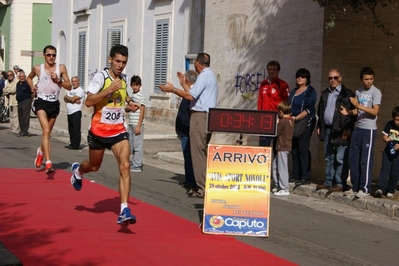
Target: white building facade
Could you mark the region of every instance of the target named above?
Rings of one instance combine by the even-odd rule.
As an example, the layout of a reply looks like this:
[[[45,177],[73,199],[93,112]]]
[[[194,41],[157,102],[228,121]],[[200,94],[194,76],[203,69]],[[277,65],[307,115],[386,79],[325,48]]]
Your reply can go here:
[[[2,0],[0,3],[0,70],[10,70],[14,65],[18,65],[22,69],[29,73],[33,65],[43,61],[42,54],[43,47],[50,42],[51,36],[51,20],[52,0]]]
[[[169,122],[173,121],[180,100],[176,96],[165,93],[159,90],[158,85],[167,81],[177,82],[176,71],[184,71],[188,67],[186,58],[191,58],[193,53],[197,53],[203,49],[203,35],[196,41],[189,37],[198,31],[203,34],[203,18],[204,10],[200,10],[204,5],[203,1],[191,0],[150,0],[136,1],[126,0],[112,1],[74,0],[70,1],[53,0],[52,43],[58,48],[58,61],[66,65],[70,76],[78,76],[81,81],[81,86],[85,88],[95,73],[107,66],[107,58],[111,47],[116,44],[126,45],[129,49],[129,60],[125,72],[128,76],[139,75],[142,79],[142,91],[146,97],[147,103],[147,119],[154,118]],[[190,27],[194,27],[195,31],[190,31]]]

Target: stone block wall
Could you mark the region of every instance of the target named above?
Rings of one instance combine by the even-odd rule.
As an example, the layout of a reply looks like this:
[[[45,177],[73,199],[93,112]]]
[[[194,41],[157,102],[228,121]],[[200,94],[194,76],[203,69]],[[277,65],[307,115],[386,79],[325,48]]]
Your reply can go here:
[[[399,106],[399,23],[396,6],[390,4],[388,7],[376,9],[380,18],[386,28],[390,29],[394,36],[388,36],[380,29],[375,26],[370,10],[365,10],[355,14],[349,9],[344,13],[339,13],[335,19],[335,26],[324,31],[323,45],[322,74],[323,88],[328,87],[327,77],[329,69],[334,68],[338,68],[342,74],[343,82],[346,86],[354,91],[361,86],[359,72],[362,67],[367,66],[373,68],[375,75],[374,85],[382,91],[382,102],[379,113],[377,125],[378,129],[374,152],[374,160],[373,179],[377,180],[381,165],[381,157],[385,144],[382,140],[382,131],[387,121],[391,120],[391,111],[394,106]],[[331,14],[335,11],[325,9],[325,22],[329,22]],[[319,158],[320,164],[324,158]]]

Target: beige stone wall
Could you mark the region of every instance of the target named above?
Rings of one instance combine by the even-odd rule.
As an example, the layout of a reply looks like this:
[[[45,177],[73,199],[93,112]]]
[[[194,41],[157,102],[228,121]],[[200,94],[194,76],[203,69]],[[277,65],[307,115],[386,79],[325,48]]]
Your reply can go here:
[[[256,109],[257,103],[257,89],[260,81],[266,76],[265,67],[269,60],[278,60],[282,68],[279,76],[287,81],[292,89],[295,85],[294,74],[299,67],[308,68],[312,75],[312,84],[319,93],[328,86],[327,78],[328,70],[335,67],[341,71],[344,85],[354,90],[361,86],[359,75],[360,67],[371,66],[375,72],[375,85],[383,92],[382,103],[378,120],[378,132],[374,154],[374,166],[373,179],[376,180],[381,166],[381,153],[384,147],[381,132],[387,121],[391,119],[391,108],[399,104],[397,89],[399,85],[398,69],[399,63],[399,22],[397,18],[397,12],[393,6],[378,10],[382,21],[396,36],[388,36],[375,26],[370,12],[366,10],[355,15],[349,8],[346,13],[336,15],[334,28],[325,29],[325,22],[329,22],[333,11],[321,9],[317,4],[309,0],[283,1],[273,1],[207,0],[206,5],[205,42],[205,51],[211,54],[211,67],[218,76],[220,89],[218,107],[231,108]],[[312,173],[313,179],[323,180],[325,163],[323,153],[323,146],[314,133],[311,145],[312,159]],[[235,144],[239,134],[224,134],[218,133],[211,141],[218,143]],[[257,145],[256,136],[245,136],[243,145]]]
[[[279,61],[281,65],[280,77],[286,81],[291,88],[295,88],[295,74],[298,69],[304,67],[310,70],[312,77],[312,84],[320,93],[322,72],[323,9],[317,4],[310,0],[297,0],[293,1],[281,0],[272,1],[268,0],[231,0],[227,1],[219,0],[207,0],[206,5],[205,34],[205,51],[211,55],[211,69],[218,75],[220,88],[218,100],[218,107],[229,108],[257,109],[257,97],[259,84],[267,75],[265,67],[268,61],[273,60]],[[222,144],[235,144],[240,134],[229,134],[217,133],[212,142]],[[321,156],[318,148],[320,143],[313,135],[311,151],[314,159]],[[257,137],[246,135],[244,139],[244,145],[257,145]],[[318,170],[319,161],[315,160],[312,165],[314,171]]]
[[[382,131],[387,121],[391,120],[391,111],[394,106],[399,106],[399,78],[398,74],[399,66],[399,24],[397,6],[389,6],[387,7],[378,9],[378,13],[386,28],[390,28],[392,32],[395,36],[391,37],[386,35],[378,28],[374,24],[371,13],[367,10],[363,11],[358,14],[353,14],[349,8],[346,14],[341,13],[336,17],[334,28],[324,31],[322,77],[324,87],[328,87],[327,78],[328,70],[333,67],[339,69],[343,77],[343,83],[352,90],[355,90],[361,86],[359,74],[360,69],[365,66],[371,67],[375,72],[375,80],[374,85],[382,91],[382,102],[377,124],[378,130],[374,155],[374,164],[373,179],[377,180],[381,164],[381,153],[385,146],[381,139],[382,137]],[[329,18],[333,11],[329,10],[325,10],[325,14],[326,22],[331,20]],[[320,161],[324,160],[320,157]]]

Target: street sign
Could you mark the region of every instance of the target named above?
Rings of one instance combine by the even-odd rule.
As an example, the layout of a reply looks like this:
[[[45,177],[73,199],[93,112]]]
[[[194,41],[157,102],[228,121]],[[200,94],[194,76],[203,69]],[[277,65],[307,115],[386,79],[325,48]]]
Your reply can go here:
[[[25,50],[21,50],[21,56],[39,57],[43,57],[43,52],[41,51],[35,51]]]

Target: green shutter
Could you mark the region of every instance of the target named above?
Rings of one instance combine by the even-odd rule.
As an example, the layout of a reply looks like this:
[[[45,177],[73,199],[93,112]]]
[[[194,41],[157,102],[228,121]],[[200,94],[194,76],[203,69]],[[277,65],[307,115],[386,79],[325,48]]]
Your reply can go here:
[[[169,20],[160,20],[156,22],[156,31],[155,54],[155,67],[154,74],[155,72],[154,82],[154,93],[164,93],[157,87],[161,84],[165,83],[167,78],[168,54]]]
[[[85,73],[86,59],[85,61],[86,55],[86,31],[82,31],[84,32],[79,32],[78,43],[78,75],[77,75],[80,81],[80,85],[84,90],[85,88]]]

